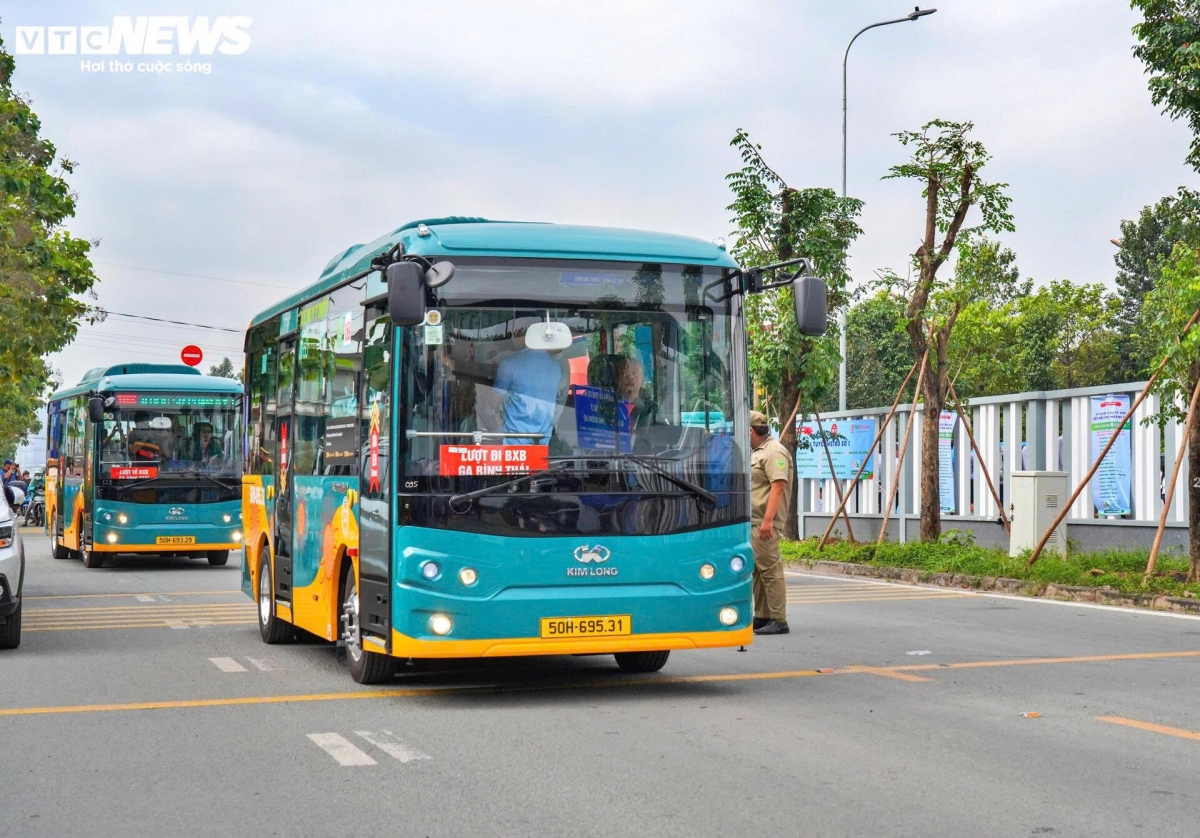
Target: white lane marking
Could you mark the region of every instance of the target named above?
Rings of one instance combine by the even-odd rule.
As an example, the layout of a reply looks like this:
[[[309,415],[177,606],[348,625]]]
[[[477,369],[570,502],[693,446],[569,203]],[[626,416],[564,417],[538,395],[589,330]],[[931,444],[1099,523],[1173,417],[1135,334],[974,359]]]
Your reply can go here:
[[[277,671],[281,668],[271,660],[248,657],[247,660],[254,666],[261,671]]]
[[[392,733],[386,730],[377,732],[363,731],[355,731],[356,735],[364,739],[403,763],[417,760],[430,759],[429,755],[407,745]]]
[[[189,626],[178,620],[167,620],[163,623],[172,629],[188,629]]]
[[[235,659],[228,657],[218,657],[209,659],[215,666],[223,672],[244,672],[249,671]]]
[[[142,594],[138,594],[140,595],[135,595],[136,600],[140,602],[154,602],[155,600],[153,596]]]
[[[909,583],[881,581],[867,579],[857,580],[861,584],[916,589],[930,591],[937,590],[954,591],[966,594],[971,592],[974,596],[1002,599],[1025,603],[1065,606],[1106,611],[1132,615],[1174,618],[1188,620],[1200,620],[1200,615],[1187,614],[1127,606],[1119,606],[1059,600],[1049,598],[1025,596],[928,585],[916,585]],[[785,571],[785,575],[800,578],[807,578],[839,581],[846,577],[805,572]]]
[[[323,733],[307,734],[307,738],[331,756],[341,765],[347,767],[377,765],[376,761],[338,733]]]
[[[931,650],[917,650],[905,652],[907,656],[922,656],[931,654]]]

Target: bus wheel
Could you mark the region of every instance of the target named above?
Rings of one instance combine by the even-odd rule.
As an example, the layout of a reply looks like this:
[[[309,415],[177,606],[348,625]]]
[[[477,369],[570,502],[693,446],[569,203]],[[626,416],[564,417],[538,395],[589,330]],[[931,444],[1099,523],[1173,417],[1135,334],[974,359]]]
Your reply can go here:
[[[290,641],[294,637],[293,627],[277,617],[275,613],[273,591],[269,560],[269,556],[264,555],[260,562],[258,578],[258,620],[261,636],[264,642],[271,645],[279,644]]]
[[[230,553],[230,550],[218,550],[216,551],[210,551],[207,553],[208,563],[214,566],[223,566],[227,564]]]
[[[104,562],[104,555],[93,550],[92,545],[83,544],[79,552],[84,567],[90,569],[97,569],[102,567]]]
[[[356,682],[362,684],[376,684],[388,680],[394,673],[391,659],[386,655],[368,651],[362,647],[359,598],[352,564],[348,566],[341,587],[342,592],[341,637],[345,644],[350,672]]]
[[[57,560],[64,560],[71,557],[71,551],[67,548],[59,543],[60,539],[59,527],[56,515],[51,526],[51,542],[53,558]]]
[[[660,671],[667,661],[670,653],[669,651],[651,651],[649,652],[632,652],[615,654],[616,663],[622,671],[634,673],[648,673]]]

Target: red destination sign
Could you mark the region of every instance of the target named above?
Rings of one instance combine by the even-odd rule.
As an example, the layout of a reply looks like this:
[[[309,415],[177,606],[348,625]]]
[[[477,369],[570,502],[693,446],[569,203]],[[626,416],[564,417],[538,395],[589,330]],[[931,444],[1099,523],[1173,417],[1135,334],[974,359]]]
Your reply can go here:
[[[112,466],[110,472],[110,478],[115,480],[132,479],[149,479],[157,477],[158,468],[155,466],[140,466],[134,467],[116,466]]]
[[[189,366],[196,366],[200,364],[203,358],[202,350],[197,345],[189,345],[184,347],[181,353],[181,359],[183,363]]]
[[[439,475],[444,476],[481,476],[519,474],[548,469],[548,446],[542,445],[441,445],[440,450]]]

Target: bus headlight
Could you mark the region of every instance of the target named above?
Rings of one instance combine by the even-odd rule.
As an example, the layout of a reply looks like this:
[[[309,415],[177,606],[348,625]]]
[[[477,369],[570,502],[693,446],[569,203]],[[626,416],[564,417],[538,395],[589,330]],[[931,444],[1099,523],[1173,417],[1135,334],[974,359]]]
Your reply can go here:
[[[240,542],[242,539],[242,533],[239,531],[234,531],[232,534],[232,540],[235,542]]]
[[[745,560],[740,556],[735,555],[730,561],[730,568],[732,572],[739,573],[743,571],[745,567]]]
[[[112,514],[107,512],[103,514],[103,519],[106,521],[111,521],[112,519]]]
[[[117,533],[113,532],[109,532],[106,536],[106,541],[111,544],[117,543],[118,538]]]
[[[475,570],[471,568],[462,568],[459,573],[459,578],[461,583],[467,586],[473,585],[477,580],[477,574]]]
[[[128,516],[122,513],[118,515],[118,522],[122,525],[128,524]]]
[[[232,517],[231,515],[226,513],[227,514],[223,514],[223,522],[227,524],[231,522],[232,521]]]
[[[433,633],[440,636],[448,635],[452,628],[452,623],[450,618],[443,614],[435,614],[430,618],[429,623],[430,628]]]
[[[700,565],[699,573],[702,579],[709,580],[713,578],[715,574],[715,569],[713,565],[708,563]]]
[[[440,567],[435,561],[428,561],[421,565],[420,569],[422,576],[428,580],[432,580],[436,578],[440,575]]]
[[[736,609],[732,607],[726,606],[721,609],[719,613],[719,619],[722,624],[728,626],[734,625],[738,619],[738,613]]]

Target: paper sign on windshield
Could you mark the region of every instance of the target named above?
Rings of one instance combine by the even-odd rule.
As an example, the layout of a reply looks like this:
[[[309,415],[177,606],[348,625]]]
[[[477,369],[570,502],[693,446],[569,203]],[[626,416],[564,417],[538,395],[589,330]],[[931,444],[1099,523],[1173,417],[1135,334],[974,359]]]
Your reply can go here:
[[[548,445],[442,445],[440,449],[439,472],[441,476],[481,476],[519,474],[548,469]]]
[[[157,477],[158,468],[154,466],[138,466],[134,467],[112,466],[110,470],[110,478],[115,480],[134,479],[151,479]]]

